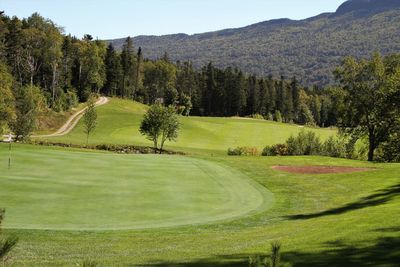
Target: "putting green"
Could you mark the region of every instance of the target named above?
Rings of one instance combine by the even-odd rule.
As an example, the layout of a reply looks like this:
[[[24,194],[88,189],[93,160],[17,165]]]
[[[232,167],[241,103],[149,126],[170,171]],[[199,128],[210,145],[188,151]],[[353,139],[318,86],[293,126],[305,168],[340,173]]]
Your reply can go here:
[[[149,155],[119,155],[108,153],[84,152],[50,148],[26,146],[15,146],[13,152],[13,165],[9,171],[6,166],[8,153],[6,145],[0,145],[0,192],[1,206],[7,209],[7,228],[26,229],[71,230],[112,230],[154,228],[193,224],[209,223],[224,220],[228,220],[266,209],[272,205],[273,197],[271,193],[242,174],[218,164],[204,160],[181,156]]]

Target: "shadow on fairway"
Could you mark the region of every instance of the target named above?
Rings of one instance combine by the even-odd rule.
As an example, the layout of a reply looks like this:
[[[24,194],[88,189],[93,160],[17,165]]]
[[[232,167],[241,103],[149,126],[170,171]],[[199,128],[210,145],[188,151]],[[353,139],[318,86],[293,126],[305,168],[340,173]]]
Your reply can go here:
[[[324,248],[323,252],[312,253],[292,251],[282,253],[282,261],[290,263],[294,266],[299,267],[327,266],[336,267],[375,266],[389,266],[397,267],[400,260],[400,252],[398,249],[400,246],[400,237],[382,237],[375,240],[373,245],[366,246],[354,244],[347,244],[341,241],[334,241],[323,244]],[[213,266],[220,267],[247,267],[249,255],[240,254],[234,255],[226,255],[216,256],[212,258],[183,263],[169,263],[161,262],[152,264],[142,265],[140,266],[167,267],[209,267]],[[393,228],[385,228],[374,230],[384,233],[398,233],[398,227]]]
[[[384,204],[388,202],[394,198],[400,195],[400,184],[397,184],[382,190],[377,191],[377,193],[371,195],[366,197],[364,197],[357,201],[340,207],[328,210],[321,212],[309,214],[302,214],[287,216],[286,219],[293,220],[302,220],[316,218],[331,215],[336,215],[345,213],[350,211],[362,209],[364,208],[376,206]]]
[[[165,267],[222,267],[237,267],[248,266],[249,257],[253,255],[243,254],[236,254],[232,255],[217,255],[213,257],[202,259],[200,259],[188,262],[168,262],[159,261],[159,262],[142,265],[138,266]],[[267,255],[259,255],[264,257]],[[136,264],[132,266],[137,266]]]
[[[285,258],[290,262],[294,263],[294,266],[299,267],[322,266],[339,267],[352,266],[350,267],[359,266],[399,266],[400,258],[400,237],[382,237],[377,239],[374,245],[366,246],[359,246],[347,244],[340,241],[335,241],[326,243],[326,250],[320,253],[313,253],[291,252],[284,254]],[[385,229],[377,229],[377,231],[388,232],[392,232],[393,228],[389,228]]]

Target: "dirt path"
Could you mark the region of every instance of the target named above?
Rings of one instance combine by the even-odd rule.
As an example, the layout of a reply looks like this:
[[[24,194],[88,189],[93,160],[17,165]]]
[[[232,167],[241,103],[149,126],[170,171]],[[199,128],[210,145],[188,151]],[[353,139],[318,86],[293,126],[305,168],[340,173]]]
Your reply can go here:
[[[87,107],[85,107],[85,108],[73,114],[62,127],[59,128],[55,133],[44,135],[34,135],[31,137],[53,137],[62,136],[68,134],[77,124],[82,117]],[[96,102],[95,106],[100,106],[105,104],[109,102],[109,99],[106,97],[100,97],[98,101]]]
[[[43,135],[33,135],[30,137],[53,137],[62,136],[68,134],[77,124],[82,117],[87,107],[86,107],[81,110],[80,110],[75,113],[68,119],[66,123],[55,132],[51,134]],[[98,101],[96,102],[95,106],[100,106],[105,104],[109,102],[109,99],[106,97],[100,97]],[[10,140],[10,136],[8,135],[4,135],[3,138],[4,138],[4,142],[9,142]]]

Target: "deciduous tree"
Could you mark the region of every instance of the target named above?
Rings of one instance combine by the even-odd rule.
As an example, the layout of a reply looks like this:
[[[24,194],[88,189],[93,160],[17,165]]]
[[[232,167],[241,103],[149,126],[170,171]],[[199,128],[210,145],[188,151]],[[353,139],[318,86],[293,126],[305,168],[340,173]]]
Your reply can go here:
[[[175,141],[178,137],[178,133],[180,125],[176,113],[175,108],[171,106],[165,107],[160,104],[154,104],[150,108],[144,116],[139,130],[141,134],[146,136],[150,141],[152,141],[155,149],[160,149],[161,154],[166,140]]]

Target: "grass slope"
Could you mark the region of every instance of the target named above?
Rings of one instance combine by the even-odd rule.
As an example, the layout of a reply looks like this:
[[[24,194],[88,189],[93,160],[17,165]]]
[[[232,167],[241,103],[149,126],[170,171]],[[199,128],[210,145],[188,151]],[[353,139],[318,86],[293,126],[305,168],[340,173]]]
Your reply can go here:
[[[377,164],[320,157],[244,157],[238,158],[222,156],[211,158],[215,164],[249,177],[274,194],[274,205],[270,209],[232,220],[223,222],[155,229],[109,231],[58,231],[13,229],[6,232],[20,236],[20,243],[12,255],[14,266],[72,266],[88,258],[94,259],[103,266],[129,266],[143,264],[147,266],[245,266],[248,256],[256,253],[265,254],[272,240],[280,240],[283,244],[283,258],[297,266],[398,266],[400,255],[398,248],[400,244],[399,226],[400,198],[400,166],[396,164]],[[47,164],[42,166],[42,170],[33,169],[31,176],[42,173],[44,180],[52,179],[48,173],[62,156],[67,159],[81,155],[81,164],[75,164],[74,168],[88,167],[86,159],[106,157],[109,165],[118,164],[116,169],[122,174],[131,167],[126,158],[103,153],[84,153],[60,149],[22,147],[16,147],[25,158],[24,164],[34,161],[36,157],[48,155]],[[278,164],[289,165],[325,165],[373,167],[373,171],[349,174],[299,175],[275,171],[270,167]],[[114,189],[113,193],[122,197],[127,188],[122,184],[106,181],[102,177],[80,176],[77,178],[69,178],[60,190],[66,193],[78,184],[83,184],[90,180],[92,185],[96,180],[100,184],[105,183],[101,190]],[[81,215],[82,220],[100,224],[114,219],[102,218],[119,212],[101,208],[102,204],[111,205],[100,200],[91,191],[87,191],[83,199],[101,202],[84,204],[87,208],[91,206],[102,213],[90,213],[89,219]],[[37,201],[42,202],[50,197],[51,201],[62,201],[52,198],[55,184],[38,182],[41,187],[24,192],[32,195],[32,191],[36,191]],[[25,220],[34,222],[37,211],[28,208],[38,204],[32,201],[25,206]],[[9,182],[2,173],[0,194],[3,204],[10,192],[2,187]],[[15,211],[10,207],[5,226],[15,222]],[[22,192],[33,182],[29,180],[20,180],[25,186],[16,186],[15,192]],[[193,159],[176,157],[177,162],[186,164]],[[129,160],[134,167],[135,161],[142,156],[134,156]],[[118,220],[135,217],[128,212]],[[191,176],[197,175],[190,163]],[[69,200],[71,207],[77,209],[74,205],[76,200]],[[142,165],[150,164],[157,159],[150,159]],[[124,201],[117,200],[118,204],[126,207]],[[56,211],[53,216],[60,216],[61,212]],[[47,195],[37,194],[40,190]],[[179,191],[179,184],[174,190]],[[139,172],[142,167],[134,169]],[[155,198],[149,195],[150,200]]]
[[[9,208],[7,226],[11,228],[24,229],[79,230],[110,230],[161,227],[200,223],[230,219],[271,206],[273,197],[265,188],[251,184],[249,179],[218,164],[203,160],[178,156],[142,155],[118,155],[109,153],[69,152],[57,149],[47,149],[30,146],[15,146],[13,153],[13,164],[10,170],[5,170],[0,173],[0,187],[1,205]],[[0,162],[7,163],[8,151],[6,146],[0,145]]]
[[[176,149],[189,152],[197,151],[200,152],[225,153],[229,147],[245,146],[252,146],[257,147],[261,150],[264,146],[283,142],[292,134],[297,134],[302,128],[296,125],[292,125],[261,120],[237,118],[218,118],[196,117],[181,117],[181,132],[177,143],[167,143],[165,148]],[[98,125],[93,135],[90,140],[90,143],[104,143],[121,144],[152,145],[152,143],[144,138],[138,131],[143,114],[147,107],[144,105],[127,100],[113,99],[108,104],[98,108]],[[66,136],[48,139],[50,140],[71,143],[84,143],[86,139],[84,135],[82,122],[80,122],[74,130]],[[336,131],[328,129],[311,129],[324,139],[336,133]]]
[[[6,146],[0,146],[0,206],[8,209],[5,224],[7,233],[19,235],[21,241],[11,255],[12,266],[76,266],[86,259],[95,260],[102,266],[247,266],[248,255],[268,253],[270,241],[278,240],[283,243],[283,260],[290,262],[295,266],[391,266],[396,267],[400,261],[400,164],[376,164],[358,161],[320,157],[229,157],[224,155],[227,146],[256,144],[260,149],[263,145],[284,141],[287,136],[300,130],[297,126],[260,121],[229,118],[182,118],[182,131],[180,141],[170,146],[190,152],[192,156],[122,155],[76,150],[18,145],[14,151],[13,170],[6,170],[7,156]],[[117,143],[150,144],[136,132],[145,106],[122,100],[113,99],[111,103],[99,108],[99,126],[91,142],[99,143]],[[369,167],[372,171],[344,174],[301,175],[282,172],[271,169],[276,165],[321,165]],[[84,142],[81,124],[72,133],[56,140],[77,143]],[[315,129],[324,139],[335,131]]]

